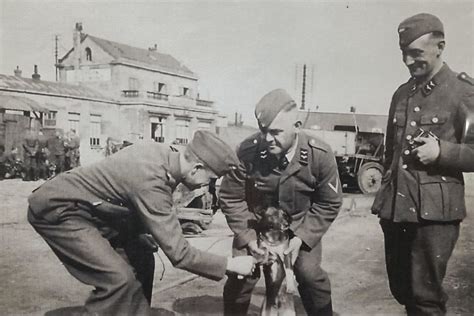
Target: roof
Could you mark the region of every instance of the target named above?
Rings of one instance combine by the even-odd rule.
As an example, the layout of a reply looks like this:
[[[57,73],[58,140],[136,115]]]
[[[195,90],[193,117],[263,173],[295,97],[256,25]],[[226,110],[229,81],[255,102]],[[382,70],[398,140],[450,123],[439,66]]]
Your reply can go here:
[[[4,109],[24,111],[29,111],[48,112],[48,110],[35,101],[25,97],[21,96],[4,95],[0,94],[0,108]]]
[[[116,42],[111,41],[90,35],[86,34],[81,34],[81,43],[87,38],[89,38],[117,61],[126,61],[137,62],[141,65],[160,70],[193,77],[197,76],[188,68],[172,56],[167,54],[164,54],[154,50],[139,48]],[[73,48],[59,61],[61,62],[74,50]]]
[[[357,124],[360,132],[381,132],[385,133],[388,117],[387,115],[383,115],[351,113],[339,113],[299,111],[299,118],[302,123],[303,121],[303,128],[327,130],[334,130],[334,126],[353,126]]]
[[[53,94],[57,94],[65,96],[72,96],[94,98],[94,99],[113,100],[103,95],[99,92],[88,87],[79,85],[75,85],[63,83],[32,79],[21,77],[0,74],[0,90],[3,88],[14,90],[18,90],[30,92]]]

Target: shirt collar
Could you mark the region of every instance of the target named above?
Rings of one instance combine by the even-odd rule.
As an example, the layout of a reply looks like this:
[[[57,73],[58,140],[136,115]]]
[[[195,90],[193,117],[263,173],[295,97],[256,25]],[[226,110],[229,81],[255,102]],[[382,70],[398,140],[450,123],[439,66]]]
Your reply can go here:
[[[298,134],[296,134],[296,137],[294,141],[292,146],[290,148],[285,155],[289,163],[290,162],[291,162],[294,156],[295,156],[296,150],[298,143]]]

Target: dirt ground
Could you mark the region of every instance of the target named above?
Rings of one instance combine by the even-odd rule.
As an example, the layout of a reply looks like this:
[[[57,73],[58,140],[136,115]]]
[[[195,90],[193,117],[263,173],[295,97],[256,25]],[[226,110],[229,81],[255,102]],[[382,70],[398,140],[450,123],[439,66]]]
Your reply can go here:
[[[26,221],[26,196],[40,183],[24,182],[17,180],[0,181],[0,250],[0,315],[61,315],[65,307],[82,305],[91,288],[80,283],[70,276],[42,239],[33,230]],[[371,197],[353,194],[345,196],[343,209],[323,240],[323,266],[329,274],[332,285],[334,310],[341,315],[404,315],[403,309],[398,305],[389,292],[384,263],[382,234],[376,217],[370,214]],[[173,268],[163,255],[156,256],[155,282],[152,305],[156,315],[222,315],[222,290],[225,279],[220,282],[207,280]],[[450,315],[474,315],[474,270],[472,266],[474,261],[474,181],[469,180],[466,187],[468,211],[469,215],[462,225],[460,238],[450,262],[445,282],[445,288],[450,297],[448,307]],[[222,214],[217,213],[210,229],[206,231],[207,235],[188,239],[196,247],[225,255],[230,253],[231,237]],[[260,282],[254,293],[249,315],[258,315],[264,292],[264,283]],[[305,315],[298,297],[295,297],[298,315]]]

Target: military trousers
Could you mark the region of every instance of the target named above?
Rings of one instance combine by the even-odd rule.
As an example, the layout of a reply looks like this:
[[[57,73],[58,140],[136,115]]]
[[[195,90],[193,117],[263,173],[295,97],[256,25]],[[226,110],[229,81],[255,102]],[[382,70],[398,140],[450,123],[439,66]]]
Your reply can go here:
[[[63,216],[59,221],[52,223],[37,217],[30,208],[28,214],[28,221],[47,243],[71,275],[83,283],[95,287],[86,301],[84,308],[84,315],[151,315],[150,305],[153,282],[154,264],[153,252],[145,250],[141,251],[137,244],[132,243],[128,244],[119,243],[120,247],[114,249],[114,238],[109,238],[108,234],[117,237],[85,216],[69,215]]]
[[[320,266],[322,255],[322,247],[320,243],[312,249],[303,245],[294,266],[294,271],[296,279],[298,283],[298,288],[305,310],[308,315],[332,315],[331,291],[330,282],[327,274]],[[233,315],[246,315],[249,307],[253,290],[260,278],[260,270],[256,268],[256,272],[252,276],[241,279],[234,275],[229,276],[224,287],[224,315],[228,316]],[[245,252],[239,251],[238,255],[246,255],[246,249]],[[233,254],[237,254],[235,250]]]
[[[446,308],[447,296],[443,289],[442,284],[446,271],[448,262],[457,241],[459,234],[460,222],[431,222],[425,221],[421,223],[395,223],[391,221],[382,219],[380,223],[384,234],[386,265],[391,293],[399,303],[405,306],[408,315],[446,315]]]

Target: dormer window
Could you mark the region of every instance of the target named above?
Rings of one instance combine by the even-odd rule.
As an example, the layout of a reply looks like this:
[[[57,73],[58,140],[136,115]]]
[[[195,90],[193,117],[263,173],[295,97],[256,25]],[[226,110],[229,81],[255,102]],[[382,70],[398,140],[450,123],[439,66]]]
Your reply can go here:
[[[92,61],[92,51],[88,46],[85,50],[86,57],[86,61]]]

